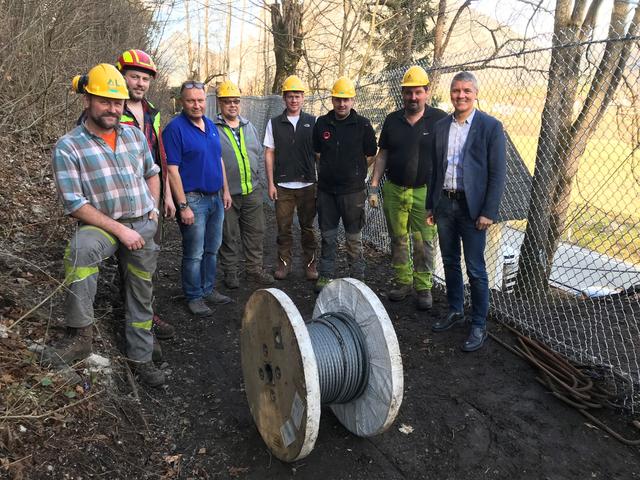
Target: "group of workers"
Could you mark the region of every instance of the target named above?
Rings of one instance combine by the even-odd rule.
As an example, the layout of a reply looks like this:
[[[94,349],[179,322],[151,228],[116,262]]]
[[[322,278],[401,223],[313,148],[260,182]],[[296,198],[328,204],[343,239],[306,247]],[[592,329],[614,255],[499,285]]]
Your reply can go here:
[[[401,82],[403,108],[386,116],[378,143],[372,123],[353,109],[357,89],[348,77],[338,78],[331,91],[332,110],[317,118],[303,111],[305,87],[298,76],[289,76],[281,86],[285,110],[269,120],[263,140],[252,123],[241,115],[241,91],[228,79],[217,87],[218,115],[212,119],[206,117],[206,84],[188,80],[179,87],[182,111],[161,131],[159,111],[145,97],[157,69],[151,57],[141,50],[127,50],[114,65],[99,64],[73,82],[76,91],[83,94],[84,114],[78,126],[59,139],[53,151],[53,172],[65,212],[79,221],[65,253],[65,280],[69,291],[65,307],[67,335],[52,348],[66,364],[77,361],[91,354],[98,267],[104,259],[117,254],[124,294],[127,360],[142,382],[154,387],[166,383],[163,371],[154,364],[156,339],[173,338],[176,329],[154,313],[152,284],[161,242],[162,219],[176,217],[182,237],[181,281],[187,308],[194,316],[211,316],[211,306],[233,301],[216,288],[217,269],[222,269],[224,285],[230,290],[240,287],[240,279],[266,286],[288,277],[292,273],[293,220],[298,213],[303,275],[320,291],[335,275],[339,222],[343,223],[349,276],[366,280],[362,240],[366,201],[373,209],[382,205],[391,241],[394,282],[387,298],[400,302],[416,293],[418,310],[432,308],[431,290],[434,265],[434,238],[438,235],[444,267],[449,313],[431,325],[435,333],[465,324],[461,244],[470,285],[472,307],[469,335],[461,349],[472,352],[482,347],[487,335],[488,283],[484,257],[487,228],[495,221],[505,181],[505,141],[501,122],[475,108],[478,86],[475,76],[467,71],[456,74],[451,83],[452,114],[427,106],[430,97],[429,76],[419,65],[408,68]],[[268,197],[275,202],[278,262],[272,273],[263,264],[265,223],[259,167],[264,158]],[[316,213],[321,235],[320,256],[314,230]],[[366,182],[373,164],[368,193]],[[244,259],[244,278],[239,271]]]

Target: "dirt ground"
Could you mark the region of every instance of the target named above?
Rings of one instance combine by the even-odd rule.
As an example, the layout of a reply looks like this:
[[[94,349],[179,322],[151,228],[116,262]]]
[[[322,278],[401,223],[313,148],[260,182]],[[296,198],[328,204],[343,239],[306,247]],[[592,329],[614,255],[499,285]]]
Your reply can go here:
[[[394,324],[402,352],[405,381],[404,399],[397,420],[386,433],[371,439],[357,438],[344,429],[327,408],[323,410],[319,436],[313,453],[291,466],[271,457],[254,426],[243,391],[239,349],[239,329],[245,304],[256,285],[246,284],[234,291],[221,290],[235,299],[233,304],[218,307],[213,319],[194,319],[186,315],[179,286],[179,236],[171,229],[160,269],[162,273],[158,306],[164,317],[178,326],[178,339],[164,343],[165,356],[172,373],[167,391],[148,393],[161,404],[162,415],[150,420],[170,433],[176,446],[172,454],[180,454],[180,478],[239,478],[272,479],[294,476],[307,479],[343,478],[364,479],[426,478],[431,479],[494,478],[540,478],[559,479],[588,478],[640,478],[640,449],[624,446],[597,429],[587,426],[584,418],[549,395],[536,381],[531,367],[491,340],[480,352],[465,355],[459,348],[467,332],[463,330],[434,334],[429,329],[434,319],[446,313],[446,302],[442,291],[436,291],[434,309],[428,314],[416,312],[412,299],[397,304],[385,299],[390,273],[387,256],[368,252],[367,284],[380,296]],[[290,296],[305,318],[310,318],[315,300],[311,282],[304,281],[301,265],[294,264],[292,276],[276,285]],[[275,264],[274,232],[269,230],[266,263]],[[399,432],[402,423],[414,428],[410,435]],[[619,427],[625,420],[613,417]],[[492,330],[500,332],[500,327],[492,323]]]
[[[443,291],[435,290],[433,311],[417,313],[412,299],[397,304],[385,298],[391,275],[388,256],[369,251],[366,283],[379,295],[395,327],[402,354],[405,386],[403,403],[396,421],[387,432],[373,438],[358,438],[343,428],[327,408],[323,409],[318,439],[312,453],[302,461],[287,465],[271,456],[255,427],[244,395],[239,346],[239,331],[245,303],[257,285],[246,283],[231,292],[220,286],[235,302],[216,308],[214,318],[197,319],[187,314],[180,287],[180,238],[176,225],[170,221],[159,266],[160,278],[156,288],[158,313],[177,327],[177,338],[162,342],[168,385],[160,390],[137,387],[138,400],[121,366],[116,360],[113,385],[102,396],[79,405],[71,418],[47,420],[28,442],[0,440],[0,452],[7,454],[7,444],[17,450],[7,459],[15,462],[18,450],[29,455],[16,476],[16,470],[0,470],[0,477],[13,474],[14,478],[114,478],[211,479],[215,478],[278,479],[284,478],[321,479],[556,479],[640,479],[640,447],[625,447],[549,394],[535,381],[533,368],[490,339],[483,350],[469,355],[459,351],[467,330],[433,334],[429,328],[434,320],[447,312]],[[121,314],[108,306],[118,298],[116,289],[107,289],[104,281],[98,311],[102,312],[102,339],[95,343],[97,352],[112,356],[111,335],[121,344],[118,323],[111,320]],[[304,280],[302,266],[296,263],[291,277],[275,285],[291,297],[305,319],[310,318],[315,300],[312,283]],[[627,426],[632,418],[621,413],[606,413],[607,422],[628,436],[638,439],[640,432]],[[270,221],[265,248],[267,265],[275,265],[275,234]],[[492,320],[489,329],[509,341],[510,335]],[[402,433],[399,429],[402,424],[414,428],[411,434]],[[342,262],[338,272],[346,272]]]

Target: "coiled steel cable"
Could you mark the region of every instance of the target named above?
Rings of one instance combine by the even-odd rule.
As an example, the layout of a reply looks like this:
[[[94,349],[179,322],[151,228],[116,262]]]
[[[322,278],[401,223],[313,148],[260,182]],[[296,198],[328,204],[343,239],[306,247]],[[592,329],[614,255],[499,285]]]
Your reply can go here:
[[[364,334],[354,319],[345,313],[337,312],[329,312],[306,324],[310,336],[318,368],[322,404],[337,404],[349,402],[357,398],[363,393],[368,381],[369,373],[369,359]]]

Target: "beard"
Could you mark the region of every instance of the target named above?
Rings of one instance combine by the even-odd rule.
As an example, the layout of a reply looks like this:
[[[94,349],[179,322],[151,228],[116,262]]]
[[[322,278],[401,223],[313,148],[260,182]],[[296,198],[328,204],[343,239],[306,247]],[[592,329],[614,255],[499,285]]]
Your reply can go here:
[[[421,106],[419,102],[406,102],[404,106],[405,110],[410,113],[417,113],[421,111],[422,110]]]
[[[144,98],[145,94],[145,92],[140,92],[129,89],[128,92],[129,92],[130,100],[139,101],[140,101]]]
[[[118,116],[106,113],[99,116],[94,115],[93,113],[89,111],[88,115],[95,124],[106,130],[114,128],[121,122]]]

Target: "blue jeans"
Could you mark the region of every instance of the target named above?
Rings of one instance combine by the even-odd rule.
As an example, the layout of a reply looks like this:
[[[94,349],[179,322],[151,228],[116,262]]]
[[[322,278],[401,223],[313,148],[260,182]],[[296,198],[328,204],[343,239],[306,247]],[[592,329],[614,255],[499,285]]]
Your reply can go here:
[[[440,249],[442,256],[445,274],[446,289],[450,312],[464,312],[464,289],[461,266],[461,253],[460,240],[464,251],[465,262],[470,285],[472,309],[472,326],[485,327],[489,303],[488,277],[485,264],[484,253],[486,241],[486,231],[476,230],[475,222],[470,216],[465,199],[455,200],[442,196],[435,211],[435,216],[438,232]]]
[[[191,192],[186,194],[187,201],[194,214],[194,223],[190,225],[185,225],[179,221],[183,242],[182,277],[182,287],[187,301],[198,299],[210,294],[214,289],[216,274],[217,253],[222,242],[222,231],[224,216],[224,208],[221,198],[217,195],[205,195],[198,193]]]

